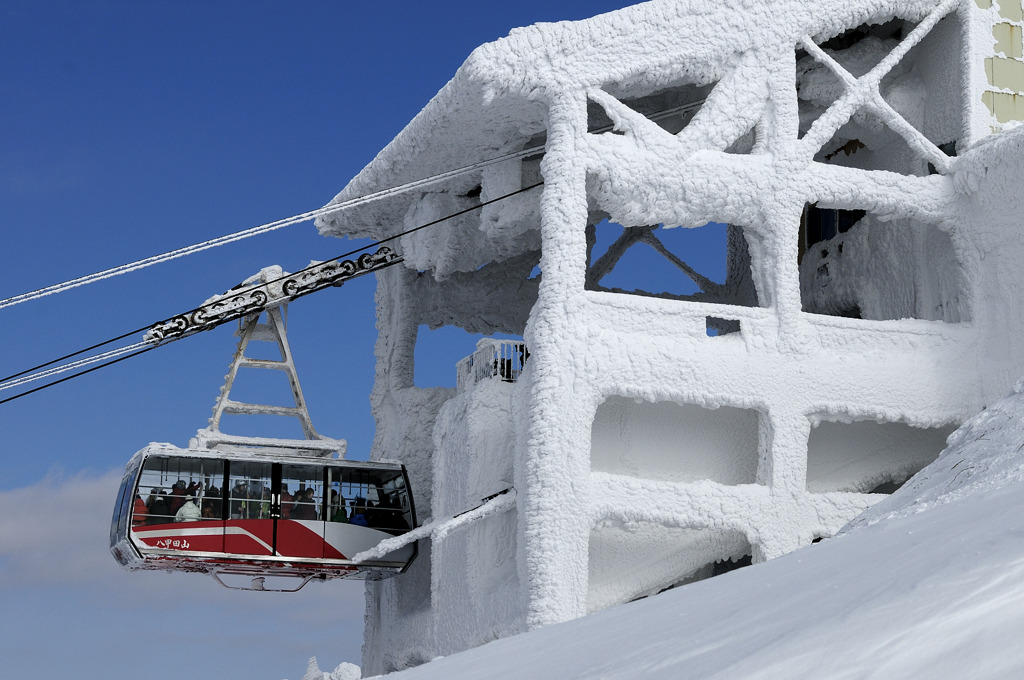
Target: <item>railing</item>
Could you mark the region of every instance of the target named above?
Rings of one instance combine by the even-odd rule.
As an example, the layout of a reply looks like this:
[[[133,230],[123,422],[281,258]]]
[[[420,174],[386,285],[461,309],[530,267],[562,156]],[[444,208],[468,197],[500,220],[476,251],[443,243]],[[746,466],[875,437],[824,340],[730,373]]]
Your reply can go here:
[[[515,382],[521,373],[530,354],[523,341],[484,338],[479,341],[475,352],[457,363],[457,390],[463,390],[484,379],[493,378],[506,382]]]

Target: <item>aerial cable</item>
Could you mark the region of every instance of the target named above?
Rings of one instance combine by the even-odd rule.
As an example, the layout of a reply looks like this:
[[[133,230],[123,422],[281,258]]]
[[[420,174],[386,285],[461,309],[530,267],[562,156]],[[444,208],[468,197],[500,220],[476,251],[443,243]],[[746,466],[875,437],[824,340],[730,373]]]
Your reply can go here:
[[[151,326],[146,326],[107,340],[57,358],[0,379],[0,390],[5,389],[4,385],[9,381],[29,373],[79,355],[125,338],[143,332]]]
[[[84,370],[34,388],[2,400],[0,400],[0,405],[70,380],[120,362],[146,352],[156,349],[159,345],[151,345],[134,353],[124,355],[102,364]]]
[[[173,260],[279,229],[288,226],[338,212],[434,184],[505,161],[524,158],[543,152],[545,144],[539,144],[530,147],[382,190],[330,204],[317,209],[153,256],[22,294],[0,300],[1,309],[62,292]],[[646,115],[650,120],[657,120],[696,109],[704,102],[700,100]],[[610,130],[614,126],[603,126],[592,131],[598,133]]]
[[[238,318],[244,314],[229,315],[222,320],[215,319],[187,332],[154,340],[147,337],[143,341],[42,371],[38,370],[144,331],[152,331],[182,318],[194,318],[196,314],[209,310],[222,303],[223,298],[231,296],[229,291],[224,296],[179,315],[120,335],[105,341],[0,379],[0,391],[57,375],[102,361],[111,360],[7,398],[0,401],[3,404],[149,351],[163,345]],[[297,279],[304,273],[314,271],[328,263],[337,261],[470,212],[541,186],[544,182],[538,182],[507,194],[488,200],[348,252],[325,261],[312,264],[303,269],[245,289],[246,294],[259,289],[268,289],[274,284]],[[354,272],[356,276],[399,263],[403,259],[392,255],[380,264],[363,271]],[[301,290],[285,299],[275,300],[266,305],[271,306],[304,296],[321,288]]]
[[[340,255],[320,263],[310,265],[305,268],[261,284],[259,287],[268,287],[274,284],[312,270],[327,262],[333,262],[382,245],[394,240],[467,213],[541,186],[544,182],[538,182],[507,194],[488,200],[383,239]],[[27,374],[125,338],[148,330],[160,324],[169,322],[175,318],[183,316],[190,316],[209,309],[218,303],[214,301],[156,323],[147,325],[79,350],[8,376],[0,378],[0,391],[11,387],[8,382]]]
[[[5,380],[0,385],[0,390],[6,390],[17,386],[62,373],[141,349],[153,344],[143,341],[105,352],[73,362],[36,373],[25,375],[28,371],[23,372],[14,379]]]
[[[1,309],[62,292],[180,258],[306,221],[426,186],[499,162],[527,155],[543,148],[539,146],[442,173],[387,189],[332,204],[310,211],[241,231],[139,260],[26,293],[0,300]]]

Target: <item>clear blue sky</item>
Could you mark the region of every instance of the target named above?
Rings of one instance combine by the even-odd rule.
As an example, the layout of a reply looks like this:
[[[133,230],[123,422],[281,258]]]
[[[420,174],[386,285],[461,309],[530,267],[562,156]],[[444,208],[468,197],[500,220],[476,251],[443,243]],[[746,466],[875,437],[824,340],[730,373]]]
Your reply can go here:
[[[533,22],[582,18],[630,4],[621,0],[522,0],[512,3],[436,2],[29,2],[10,0],[0,4],[0,219],[3,237],[0,299],[318,207],[330,200],[442,87],[474,47]],[[345,659],[359,663],[363,591],[359,584],[312,585],[295,597],[226,592],[202,576],[122,573],[106,552],[106,532],[120,470],[131,454],[152,440],[184,445],[208,417],[235,346],[231,328],[222,327],[0,407],[0,595],[5,601],[0,656],[10,677],[108,678],[134,676],[155,680],[188,674],[273,679],[301,676],[308,656],[316,653],[327,670]],[[6,375],[186,310],[272,263],[291,271],[349,250],[349,242],[322,238],[308,223],[0,312],[0,374]],[[348,438],[355,458],[365,456],[374,431],[368,401],[373,369],[373,279],[368,277],[292,304],[290,338],[315,426],[326,435]]]

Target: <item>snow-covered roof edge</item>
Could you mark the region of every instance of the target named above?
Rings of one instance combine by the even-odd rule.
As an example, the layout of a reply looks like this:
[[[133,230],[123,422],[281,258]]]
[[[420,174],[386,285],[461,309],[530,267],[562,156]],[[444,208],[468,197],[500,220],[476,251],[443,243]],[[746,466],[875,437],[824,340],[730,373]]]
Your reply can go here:
[[[918,21],[940,3],[930,0],[792,0],[770,3],[747,0],[654,0],[583,20],[538,24],[512,30],[507,37],[477,47],[453,76],[400,133],[330,202],[335,203],[493,157],[542,130],[544,113],[529,101],[548,102],[555,92],[569,92],[604,86],[618,96],[643,91],[649,92],[683,82],[713,83],[743,51],[782,45],[794,46],[804,34],[821,40],[863,23],[881,23],[895,16]],[[381,235],[395,214],[387,201],[371,207],[318,218],[317,226],[324,235]]]

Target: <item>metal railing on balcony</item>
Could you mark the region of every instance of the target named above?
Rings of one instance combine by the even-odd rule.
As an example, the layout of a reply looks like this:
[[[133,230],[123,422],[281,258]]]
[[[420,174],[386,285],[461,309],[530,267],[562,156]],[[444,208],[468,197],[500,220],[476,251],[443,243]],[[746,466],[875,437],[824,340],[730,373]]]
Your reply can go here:
[[[457,363],[457,390],[463,390],[485,379],[496,379],[505,382],[515,382],[521,373],[529,356],[529,352],[524,342],[515,340],[500,340],[484,338],[478,341],[476,351]]]

